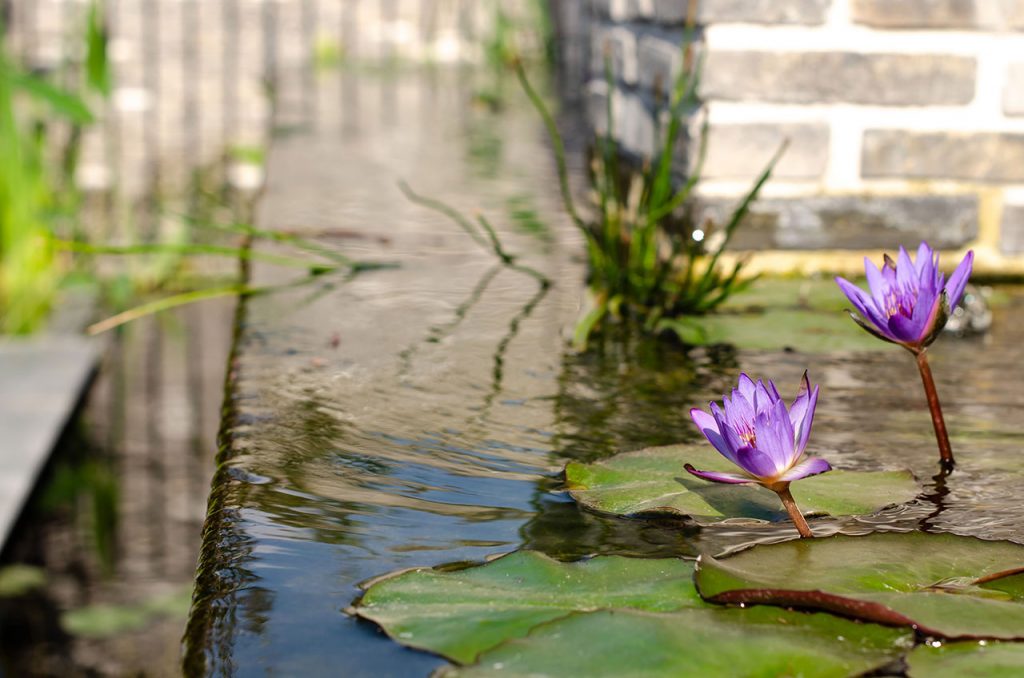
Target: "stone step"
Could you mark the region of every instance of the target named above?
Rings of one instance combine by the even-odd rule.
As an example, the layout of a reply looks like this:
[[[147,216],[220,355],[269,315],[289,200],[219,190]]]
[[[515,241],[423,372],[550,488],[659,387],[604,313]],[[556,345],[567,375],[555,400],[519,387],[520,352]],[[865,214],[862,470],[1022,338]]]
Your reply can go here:
[[[0,341],[0,548],[4,544],[52,451],[94,373],[101,347],[100,341],[76,336],[44,336],[25,340],[7,339]]]

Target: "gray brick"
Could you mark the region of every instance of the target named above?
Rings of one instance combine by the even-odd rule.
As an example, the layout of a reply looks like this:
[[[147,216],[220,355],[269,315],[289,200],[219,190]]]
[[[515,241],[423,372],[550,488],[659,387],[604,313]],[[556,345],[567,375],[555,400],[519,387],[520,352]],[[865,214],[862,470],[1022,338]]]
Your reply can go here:
[[[883,177],[1024,182],[1024,134],[1003,133],[915,132],[899,130],[869,130],[864,134],[862,154],[862,173],[864,177]]]
[[[709,99],[754,100],[790,103],[817,103],[840,102],[887,105],[967,104],[973,99],[977,64],[973,58],[938,54],[874,54],[831,52],[796,52],[712,51],[707,59],[701,89],[702,97]]]
[[[606,56],[610,59],[612,73],[615,78],[631,85],[637,83],[637,54],[636,37],[631,31],[624,27],[602,26],[594,29],[592,33],[591,62],[591,72],[600,77],[604,77]]]
[[[657,134],[654,113],[641,97],[616,88],[612,92],[612,109],[613,121],[612,138],[625,150],[640,157],[652,157],[657,147]],[[588,87],[587,106],[587,115],[593,130],[601,136],[607,133],[607,117],[608,91],[605,81],[592,81]]]
[[[1024,205],[1016,204],[1004,205],[1000,228],[1000,250],[1003,254],[1010,255],[1024,254]]]
[[[609,18],[616,22],[624,22],[633,20],[640,16],[640,4],[645,0],[591,0],[594,12],[599,16]]]
[[[683,60],[681,43],[683,39],[681,35],[675,41],[651,35],[645,35],[640,38],[637,49],[638,55],[638,77],[640,85],[648,91],[654,93],[656,98],[670,96],[676,80],[681,72]]]
[[[944,195],[898,196],[859,195],[855,196],[823,196],[787,199],[762,199],[755,203],[748,218],[737,231],[730,246],[737,250],[770,248],[799,250],[891,248],[900,243],[914,243],[925,238],[933,247],[948,248],[960,247],[975,238],[978,230],[978,201],[975,195]],[[722,224],[735,206],[736,200],[702,198],[699,202],[697,214],[699,219],[710,218]]]
[[[792,24],[819,25],[824,23],[831,0],[701,0],[697,17],[698,23],[702,25],[717,23],[736,22],[745,22],[769,24]],[[688,0],[654,0],[666,8],[677,7],[674,19],[681,22],[685,17],[685,7]],[[672,9],[665,9],[663,13],[667,15]]]
[[[697,0],[696,24],[703,25],[717,23],[740,22],[771,24],[792,24],[819,25],[824,23],[831,0]],[[681,25],[685,23],[689,6],[689,0],[639,0],[639,13],[642,18],[667,25]],[[608,0],[603,0],[603,4],[608,4]]]
[[[1009,26],[1019,29],[1024,19],[1024,0],[853,0],[851,4],[851,18],[856,22],[880,28],[893,28],[972,29],[981,28],[1002,30]]]
[[[852,0],[850,11],[854,22],[882,28],[971,28],[976,26],[975,0]]]
[[[1017,62],[1009,65],[1006,81],[1004,85],[1003,100],[1003,110],[1005,114],[1017,116],[1024,115],[1024,62]]]
[[[829,139],[829,127],[825,124],[811,123],[789,123],[785,124],[723,124],[710,126],[703,177],[717,179],[750,179],[760,174],[784,140],[789,139],[789,145],[773,172],[773,178],[797,179],[816,179],[824,174],[828,161]]]

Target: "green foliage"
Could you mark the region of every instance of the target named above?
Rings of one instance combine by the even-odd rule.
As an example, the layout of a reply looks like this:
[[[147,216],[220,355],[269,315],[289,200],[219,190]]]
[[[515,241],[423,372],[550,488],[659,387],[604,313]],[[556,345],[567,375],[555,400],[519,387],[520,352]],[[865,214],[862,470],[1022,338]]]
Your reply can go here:
[[[102,9],[98,0],[91,4],[88,12],[85,39],[86,47],[85,70],[85,80],[89,87],[104,97],[108,97],[112,89],[112,74],[108,57],[108,45],[107,34]]]
[[[44,586],[46,582],[46,572],[40,568],[21,564],[16,564],[0,567],[0,599],[17,597]]]
[[[704,554],[697,575],[697,585],[704,599],[727,604],[757,603],[825,610],[859,619],[891,625],[910,626],[927,635],[948,638],[1024,639],[1024,575],[1020,574],[1024,556],[1024,546],[1008,542],[995,542],[947,534],[885,533],[859,537],[839,536],[758,547],[721,560]]]
[[[672,165],[682,132],[685,113],[695,107],[698,65],[683,67],[668,100],[668,126],[657,134],[661,139],[657,156],[635,171],[621,157],[621,152],[611,135],[615,127],[612,103],[613,81],[610,66],[605,65],[608,88],[607,133],[595,139],[591,178],[598,197],[595,218],[586,221],[576,208],[570,190],[564,145],[552,115],[529,81],[521,64],[515,67],[523,89],[543,119],[553,143],[564,207],[586,239],[592,304],[576,328],[574,343],[583,349],[590,335],[612,318],[637,321],[645,331],[653,333],[672,332],[685,342],[696,338],[680,320],[714,311],[735,293],[747,288],[751,280],[741,277],[744,260],[723,267],[722,255],[785,148],[781,147],[724,224],[693,224],[686,213],[688,203],[700,179],[705,152],[706,125],[701,131],[696,162],[685,182],[677,187]],[[684,62],[690,64],[689,52],[684,52]]]
[[[775,493],[761,487],[706,483],[685,473],[682,466],[687,462],[702,470],[731,471],[735,466],[707,444],[697,445],[671,445],[624,453],[589,464],[570,462],[565,469],[566,485],[574,499],[585,507],[604,513],[628,516],[640,514],[686,516],[705,524],[733,517],[778,521],[787,519]],[[910,501],[920,493],[920,487],[908,471],[834,471],[805,479],[792,485],[793,495],[805,513],[838,516],[872,513],[887,505]]]
[[[63,231],[74,231],[75,216],[80,200],[72,182],[81,128],[94,122],[94,117],[83,96],[55,85],[45,76],[27,73],[14,64],[3,45],[0,49],[0,334],[25,334],[36,330],[44,321],[62,278],[68,271],[67,257],[60,256],[53,243],[53,235]],[[98,5],[94,2],[89,11],[85,35],[84,79],[88,87],[104,95],[110,92],[110,73],[106,55],[106,38]],[[62,126],[70,126],[70,133],[57,163],[53,161],[53,130]]]
[[[986,641],[982,640],[952,643],[927,643],[917,647],[907,655],[908,675],[912,678],[1015,678],[1021,675],[1021,671],[1024,666],[1024,643],[1007,643]]]
[[[117,636],[140,629],[161,618],[177,618],[183,623],[187,615],[191,601],[191,586],[177,591],[156,597],[136,604],[120,605],[94,605],[67,611],[62,615],[61,624],[66,631],[74,635],[93,638],[104,638]]]
[[[617,556],[600,556],[576,562],[562,563],[534,552],[516,552],[478,566],[459,570],[421,569],[399,573],[373,581],[352,612],[378,624],[393,638],[406,645],[433,651],[467,667],[451,667],[440,675],[661,676],[697,675],[704,676],[857,676],[898,658],[911,644],[911,632],[855,622],[824,614],[806,614],[763,608],[745,610],[720,608],[701,601],[692,579],[694,563],[677,559],[634,559]]]
[[[479,653],[511,637],[525,636],[531,628],[574,612],[613,607],[662,612],[703,605],[692,584],[693,563],[680,560],[636,560],[614,556],[564,564],[536,552],[514,552],[484,566],[449,572],[428,569],[416,570],[376,581],[363,597],[356,610],[358,614],[379,624],[407,645],[438,652],[461,662],[471,662]]]
[[[512,640],[480,656],[476,664],[466,667],[453,667],[438,674],[440,678],[496,676],[520,677],[561,676],[676,678],[680,676],[766,678],[770,677],[845,678],[873,671],[897,658],[909,641],[909,634],[876,625],[866,625],[823,614],[808,615],[796,612],[757,608],[749,609],[692,609],[671,613],[648,613],[626,610],[608,610],[570,615],[553,623],[536,626],[526,638]]]

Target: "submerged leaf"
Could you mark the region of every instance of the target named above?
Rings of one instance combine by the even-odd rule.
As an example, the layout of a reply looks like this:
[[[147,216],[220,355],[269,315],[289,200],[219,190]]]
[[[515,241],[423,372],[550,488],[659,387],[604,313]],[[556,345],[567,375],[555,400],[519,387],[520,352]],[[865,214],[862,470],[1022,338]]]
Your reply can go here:
[[[701,523],[741,517],[773,521],[786,520],[786,513],[774,492],[755,485],[732,486],[707,483],[685,473],[684,462],[707,471],[734,471],[735,467],[719,453],[705,445],[670,445],[625,453],[590,464],[570,462],[565,469],[566,485],[574,499],[589,509],[619,515],[654,514],[672,514],[690,517]],[[864,472],[840,470],[802,480],[791,487],[794,498],[805,513],[838,516],[872,513],[888,505],[909,501],[919,494],[920,487],[908,471],[884,471]]]
[[[696,579],[701,595],[712,602],[731,604],[764,604],[823,610],[872,622],[913,627],[925,634],[949,638],[1024,639],[1024,589],[1020,581],[1024,558],[1024,545],[943,534],[910,533],[906,534],[876,534],[864,537],[841,536],[758,547],[721,560],[702,555]]]

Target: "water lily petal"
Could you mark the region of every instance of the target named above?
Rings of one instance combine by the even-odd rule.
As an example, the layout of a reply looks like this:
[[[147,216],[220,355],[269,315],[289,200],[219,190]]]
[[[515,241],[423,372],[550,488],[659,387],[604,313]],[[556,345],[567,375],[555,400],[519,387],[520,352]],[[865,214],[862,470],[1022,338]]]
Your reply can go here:
[[[889,334],[896,338],[898,343],[912,345],[919,344],[924,331],[924,319],[919,319],[916,323],[913,317],[907,317],[900,313],[896,313],[889,319],[888,324]]]
[[[918,279],[921,285],[921,289],[925,289],[926,286],[932,288],[937,295],[942,288],[940,281],[941,273],[938,273],[938,266],[939,256],[933,252],[927,243],[922,243],[918,250],[918,258],[912,264],[918,268]]]
[[[790,418],[793,429],[795,453],[798,457],[804,452],[809,438],[820,387],[816,386],[810,391],[810,383],[805,370],[801,388],[801,393],[794,402],[790,410]]]
[[[719,432],[724,439],[732,455],[730,459],[734,463],[738,463],[735,456],[735,451],[747,444],[740,439],[732,422],[728,417],[728,414],[719,407],[717,403],[713,402],[710,405],[711,412],[717,423]]]
[[[880,300],[884,298],[885,294],[889,287],[889,285],[884,278],[882,273],[879,269],[869,258],[865,257],[864,262],[865,273],[871,294],[869,295],[875,300]]]
[[[852,311],[847,310],[850,316],[861,328],[880,339],[895,343],[902,343],[897,337],[893,336],[888,327],[887,322],[881,325],[877,325],[866,320]]]
[[[756,482],[754,479],[738,474],[722,472],[704,471],[697,470],[691,464],[685,464],[684,468],[693,475],[712,482],[731,484],[743,484]]]
[[[896,271],[896,277],[899,288],[905,293],[910,293],[916,291],[918,287],[917,271],[906,250],[903,246],[900,246],[897,262]]]
[[[919,293],[918,299],[914,309],[912,320],[916,335],[915,342],[922,343],[930,336],[935,335],[940,328],[934,326],[939,315],[940,299],[941,290],[922,287]]]
[[[760,449],[748,446],[737,449],[736,454],[737,457],[736,462],[743,470],[759,478],[773,478],[777,473],[777,468],[775,463],[771,456]]]
[[[887,327],[884,313],[880,312],[878,307],[882,302],[874,299],[860,288],[839,276],[834,279],[843,292],[852,303],[864,319],[881,328]]]
[[[972,272],[974,255],[971,249],[957,267],[946,284],[945,288],[950,308],[955,309],[960,300],[967,282]]]
[[[784,401],[780,400],[775,401],[770,427],[778,441],[779,449],[771,454],[776,463],[776,471],[780,472],[790,466],[794,460],[800,455],[796,454],[794,443],[795,439],[794,429]]]
[[[779,478],[780,481],[793,481],[830,471],[833,467],[825,460],[818,457],[810,457],[801,462],[790,469]]]
[[[926,241],[922,241],[919,245],[914,263],[919,276],[922,277],[925,270],[925,265],[929,263],[934,271],[935,266],[934,253]]]
[[[723,403],[726,420],[734,427],[740,427],[753,421],[756,412],[754,408],[753,399],[749,401],[736,389],[731,399],[724,399]]]
[[[721,433],[716,419],[711,415],[698,408],[694,408],[690,410],[690,415],[697,427],[706,438],[718,452],[735,464],[735,453]]]
[[[757,381],[755,392],[754,409],[756,414],[760,414],[764,412],[771,412],[774,407],[774,404],[780,400],[776,392],[769,391],[762,379]]]
[[[753,403],[755,389],[755,385],[752,379],[745,373],[741,373],[738,380],[738,389],[743,396],[748,402]]]

